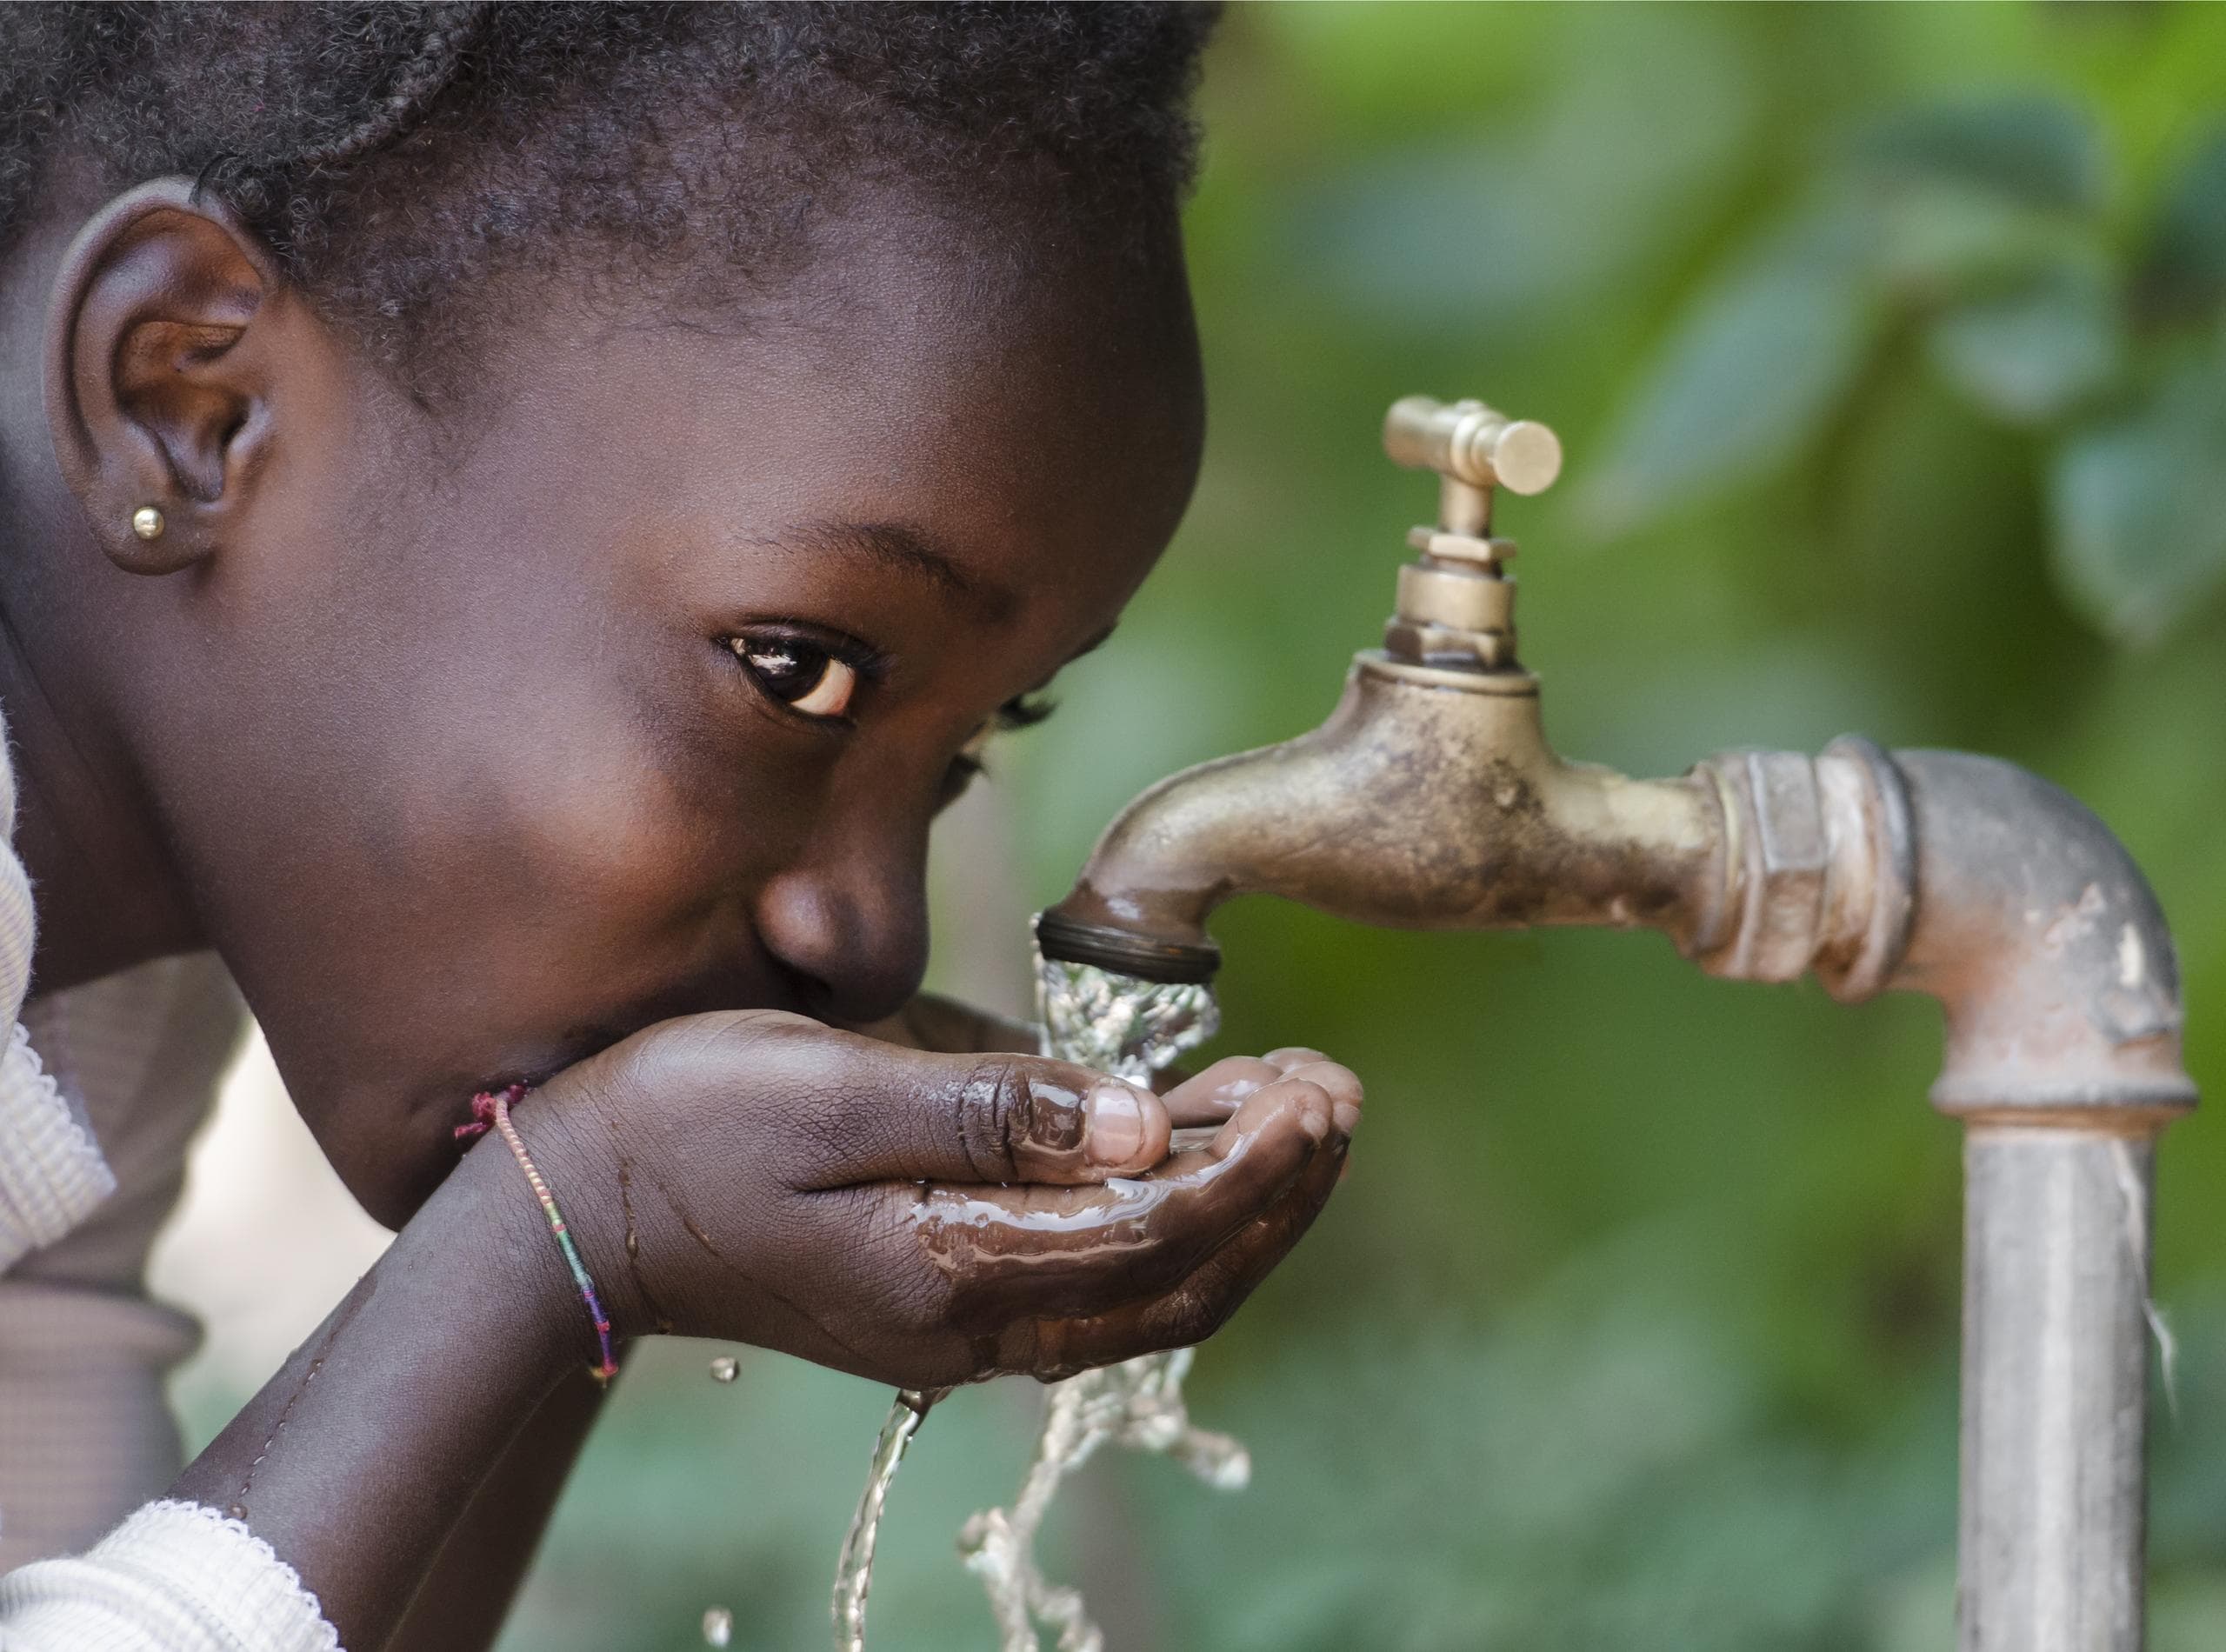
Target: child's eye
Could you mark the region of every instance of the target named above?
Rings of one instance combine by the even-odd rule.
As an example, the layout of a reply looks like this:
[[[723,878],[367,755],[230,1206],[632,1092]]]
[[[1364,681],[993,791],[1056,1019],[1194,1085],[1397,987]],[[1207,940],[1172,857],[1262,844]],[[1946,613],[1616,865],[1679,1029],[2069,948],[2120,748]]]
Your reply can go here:
[[[730,646],[765,692],[805,716],[828,719],[840,718],[849,708],[858,682],[858,670],[825,649],[796,637],[736,637]]]
[[[954,796],[976,776],[986,773],[985,755],[996,735],[1034,726],[1050,716],[1053,708],[1050,703],[1030,696],[1020,696],[1008,702],[980,726],[961,748],[953,762],[951,789]]]

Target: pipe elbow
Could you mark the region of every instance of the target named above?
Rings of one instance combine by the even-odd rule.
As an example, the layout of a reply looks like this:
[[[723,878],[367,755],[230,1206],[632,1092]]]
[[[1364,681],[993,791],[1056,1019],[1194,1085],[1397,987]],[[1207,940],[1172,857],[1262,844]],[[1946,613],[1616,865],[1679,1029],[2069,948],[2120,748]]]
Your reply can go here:
[[[1891,763],[1905,783],[1914,853],[1914,903],[1906,947],[1885,985],[1936,997],[1946,1010],[1947,1056],[1932,1099],[1944,1112],[2048,1115],[2066,1109],[2110,1109],[2136,1118],[2184,1110],[2196,1097],[2182,1061],[2182,1008],[2177,964],[2169,929],[2155,895],[2127,850],[2092,812],[2059,788],[2010,763],[1969,754],[1921,750],[1896,752]]]

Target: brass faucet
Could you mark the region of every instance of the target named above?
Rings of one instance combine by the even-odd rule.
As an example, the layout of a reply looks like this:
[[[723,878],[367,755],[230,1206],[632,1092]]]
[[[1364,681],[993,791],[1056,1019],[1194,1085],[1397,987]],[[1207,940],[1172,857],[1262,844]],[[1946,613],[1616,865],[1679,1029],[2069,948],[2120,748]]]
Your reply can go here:
[[[2179,981],[2169,929],[2141,871],[2099,820],[2062,790],[2000,760],[1950,752],[1896,751],[1844,737],[1817,755],[1748,750],[1718,756],[1674,778],[1640,781],[1556,756],[1543,738],[1537,678],[1518,660],[1510,542],[1494,536],[1495,491],[1534,494],[1553,483],[1563,456],[1551,430],[1476,403],[1407,397],[1389,410],[1383,443],[1394,461],[1440,476],[1438,522],[1413,530],[1382,648],[1356,654],[1341,701],[1321,728],[1282,744],[1209,763],[1151,787],[1109,826],[1070,895],[1036,921],[1044,956],[1158,981],[1209,981],[1220,961],[1205,924],[1216,906],[1241,893],[1277,894],[1359,923],[1421,929],[1586,923],[1659,929],[1711,974],[1780,982],[1812,971],[1843,1001],[1908,989],[1943,1003],[1947,1052],[1932,1102],[1966,1124],[1967,1229],[1960,1640],[1963,1652],[2137,1652],[2142,1644],[2149,1197],[2156,1136],[2196,1100],[2181,1058]]]
[[[1409,534],[1418,557],[1398,570],[1396,605],[1381,648],[1357,655],[1341,703],[1323,728],[1284,744],[1203,765],[1146,792],[1105,834],[1071,896],[1039,920],[1039,938],[1050,954],[1162,979],[1208,979],[1218,961],[1203,922],[1220,902],[1243,892],[1278,894],[1364,923],[1447,929],[1554,923],[1650,924],[1668,929],[1689,951],[1707,946],[1722,922],[1711,869],[1723,846],[1712,788],[1695,776],[1645,783],[1556,757],[1543,736],[1538,680],[1517,659],[1511,543],[1491,533],[1495,490],[1537,494],[1559,475],[1562,448],[1550,430],[1469,400],[1444,405],[1417,396],[1394,404],[1385,422],[1384,443],[1394,460],[1440,476],[1439,521]]]

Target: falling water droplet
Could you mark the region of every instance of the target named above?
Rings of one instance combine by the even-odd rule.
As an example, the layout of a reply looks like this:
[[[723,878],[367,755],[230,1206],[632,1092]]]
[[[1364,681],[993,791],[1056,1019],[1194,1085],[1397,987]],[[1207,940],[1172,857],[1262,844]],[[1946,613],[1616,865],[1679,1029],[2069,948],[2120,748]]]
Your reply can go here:
[[[710,1365],[710,1372],[713,1380],[723,1384],[734,1382],[738,1376],[739,1368],[738,1362],[734,1357],[723,1356],[713,1358]],[[725,1644],[723,1640],[714,1644]]]
[[[703,1638],[708,1645],[714,1648],[725,1648],[730,1644],[733,1624],[732,1613],[725,1607],[713,1607],[704,1612],[702,1627]]]

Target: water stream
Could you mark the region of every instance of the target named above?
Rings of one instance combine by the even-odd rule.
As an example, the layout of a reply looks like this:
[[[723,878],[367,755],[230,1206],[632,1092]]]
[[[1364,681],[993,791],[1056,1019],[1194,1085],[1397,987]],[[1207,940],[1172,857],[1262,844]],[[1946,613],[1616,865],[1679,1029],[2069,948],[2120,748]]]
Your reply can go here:
[[[930,1409],[946,1390],[900,1390],[878,1436],[866,1484],[840,1552],[832,1602],[836,1652],[863,1652],[865,1614],[876,1543],[889,1489],[908,1449]]]
[[[1038,1629],[1052,1631],[1057,1652],[1103,1652],[1103,1636],[1089,1617],[1078,1590],[1048,1579],[1033,1553],[1036,1537],[1063,1482],[1107,1443],[1170,1455],[1216,1489],[1239,1489],[1249,1481],[1250,1456],[1237,1442],[1191,1426],[1181,1388],[1194,1351],[1182,1349],[1093,1370],[1048,1386],[1044,1423],[1011,1506],[979,1512],[967,1522],[958,1542],[967,1567],[983,1581],[997,1625],[1000,1652],[1043,1652]],[[1043,1053],[1142,1082],[1213,1035],[1218,1019],[1210,990],[1203,985],[1152,983],[1037,956],[1038,1007],[1043,1028]],[[877,1442],[868,1483],[843,1547],[833,1602],[836,1652],[863,1652],[865,1604],[878,1525],[896,1468],[936,1396],[899,1395]]]

